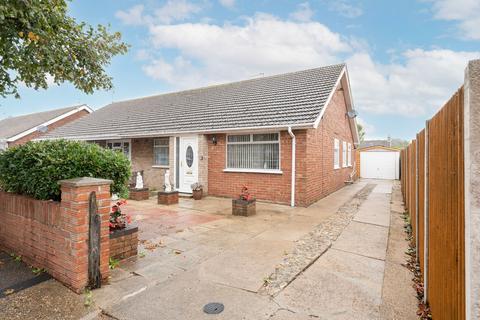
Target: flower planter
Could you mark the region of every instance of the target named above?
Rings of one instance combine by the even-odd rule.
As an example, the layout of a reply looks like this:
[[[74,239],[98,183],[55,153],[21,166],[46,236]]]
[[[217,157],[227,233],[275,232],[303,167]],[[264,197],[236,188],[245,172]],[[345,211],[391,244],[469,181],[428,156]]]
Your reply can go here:
[[[158,204],[167,205],[178,204],[179,196],[178,191],[166,192],[160,191],[159,193],[158,191],[157,202]]]
[[[110,257],[114,259],[122,260],[137,255],[138,237],[138,226],[131,224],[123,229],[116,229],[110,232],[109,236],[110,240]]]
[[[254,199],[250,200],[234,199],[232,201],[232,214],[236,216],[251,216],[256,214],[256,200]]]
[[[150,193],[148,188],[144,188],[140,189],[130,188],[129,191],[129,199],[132,200],[138,201],[147,200],[149,199]]]
[[[201,189],[199,190],[194,190],[192,191],[192,195],[194,200],[201,200],[203,196],[203,190]]]

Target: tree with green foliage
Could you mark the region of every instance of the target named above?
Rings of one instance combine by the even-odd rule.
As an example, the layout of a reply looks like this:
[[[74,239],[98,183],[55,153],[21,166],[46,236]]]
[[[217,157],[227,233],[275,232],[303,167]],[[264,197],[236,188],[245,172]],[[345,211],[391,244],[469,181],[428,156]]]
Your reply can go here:
[[[47,1],[29,0],[8,0],[0,2],[0,96],[5,97],[9,95],[19,96],[17,87],[21,83],[28,87],[37,89],[41,88],[48,89],[48,77],[56,84],[70,82],[78,89],[87,93],[100,89],[108,90],[113,87],[112,78],[106,74],[105,68],[110,62],[113,56],[126,53],[128,47],[121,39],[120,32],[110,33],[107,27],[99,25],[95,28],[83,22],[78,22],[68,14],[67,0],[51,0]]]
[[[357,128],[359,136],[360,143],[361,142],[363,142],[365,138],[365,130],[363,126],[361,124],[357,123]]]

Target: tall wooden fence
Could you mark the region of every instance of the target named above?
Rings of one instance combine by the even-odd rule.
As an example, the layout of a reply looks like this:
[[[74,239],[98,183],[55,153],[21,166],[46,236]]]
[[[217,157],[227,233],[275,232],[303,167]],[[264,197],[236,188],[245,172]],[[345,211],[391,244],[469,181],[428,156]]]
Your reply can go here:
[[[409,213],[414,236],[412,240],[417,248],[417,254],[425,286],[425,298],[430,306],[433,319],[465,319],[465,249],[464,178],[464,149],[463,124],[464,100],[462,87],[431,120],[427,121],[427,125],[401,154],[402,170],[402,189],[406,206]]]

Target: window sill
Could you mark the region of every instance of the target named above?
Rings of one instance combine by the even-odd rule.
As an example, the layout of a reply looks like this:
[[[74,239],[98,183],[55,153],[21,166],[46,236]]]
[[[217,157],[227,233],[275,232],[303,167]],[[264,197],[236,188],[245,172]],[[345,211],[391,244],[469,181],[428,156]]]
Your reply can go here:
[[[226,168],[228,169],[224,169],[223,172],[227,172],[246,173],[253,173],[272,174],[283,174],[283,171],[279,170],[260,169],[240,169]]]
[[[338,166],[334,166],[334,170],[337,170],[341,168]]]
[[[152,165],[152,168],[167,169],[171,168],[170,167],[169,165]]]

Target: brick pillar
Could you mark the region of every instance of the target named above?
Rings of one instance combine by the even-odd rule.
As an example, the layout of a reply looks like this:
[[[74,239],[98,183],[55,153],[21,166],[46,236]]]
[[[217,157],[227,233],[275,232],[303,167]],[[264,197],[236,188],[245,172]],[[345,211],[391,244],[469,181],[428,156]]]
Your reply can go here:
[[[89,197],[91,192],[95,192],[97,201],[98,213],[101,217],[100,267],[101,271],[102,279],[106,280],[109,275],[109,217],[111,201],[110,186],[113,181],[109,180],[92,178],[85,177],[59,181],[62,191],[60,208],[62,219],[63,230],[65,230],[66,255],[62,259],[69,259],[65,263],[65,268],[64,272],[53,276],[60,280],[77,292],[81,292],[88,285],[88,250],[89,228]]]

